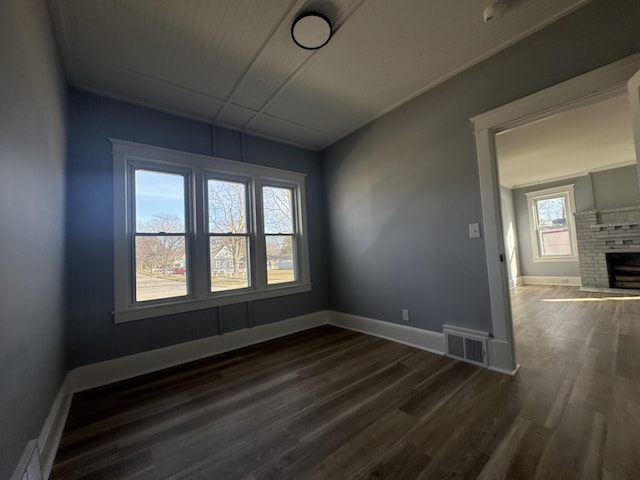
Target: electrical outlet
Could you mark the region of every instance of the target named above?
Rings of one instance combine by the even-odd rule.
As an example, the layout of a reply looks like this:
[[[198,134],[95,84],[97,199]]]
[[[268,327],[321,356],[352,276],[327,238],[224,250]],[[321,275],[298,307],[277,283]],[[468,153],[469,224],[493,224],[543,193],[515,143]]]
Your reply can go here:
[[[406,322],[409,322],[409,310],[407,309],[402,309],[402,320]]]

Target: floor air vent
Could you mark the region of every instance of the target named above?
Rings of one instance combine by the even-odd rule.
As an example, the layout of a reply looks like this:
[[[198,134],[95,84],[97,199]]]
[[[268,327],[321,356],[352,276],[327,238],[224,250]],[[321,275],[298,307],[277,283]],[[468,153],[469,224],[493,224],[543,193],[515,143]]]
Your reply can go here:
[[[444,325],[443,330],[445,342],[445,353],[447,356],[478,365],[484,366],[488,366],[487,346],[488,334],[476,331],[448,325]]]

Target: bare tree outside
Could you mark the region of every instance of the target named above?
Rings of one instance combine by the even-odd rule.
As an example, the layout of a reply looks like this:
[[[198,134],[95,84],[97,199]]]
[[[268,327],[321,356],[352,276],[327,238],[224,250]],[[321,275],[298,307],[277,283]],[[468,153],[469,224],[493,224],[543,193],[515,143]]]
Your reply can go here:
[[[269,284],[290,282],[296,280],[296,261],[293,246],[293,241],[295,233],[293,201],[293,191],[288,188],[265,186],[262,191],[264,227],[266,236],[265,240],[267,253],[267,280]]]
[[[545,199],[537,200],[536,205],[540,227],[550,227],[556,225],[561,225],[566,224],[566,211],[564,197],[554,197]]]
[[[249,284],[247,265],[248,241],[247,208],[246,193],[247,187],[245,183],[213,179],[208,181],[209,232],[210,236],[210,257],[212,277],[212,290],[235,288],[246,288]],[[233,279],[243,279],[242,282],[228,282],[224,284],[219,280],[213,278],[222,276],[229,277]]]
[[[136,236],[136,269],[151,274],[171,274],[179,266],[184,266],[185,247],[184,224],[178,216],[165,213],[154,215],[150,221],[140,223],[137,229],[138,233],[161,233],[166,235],[142,236]],[[169,235],[173,233],[181,235]]]
[[[546,198],[536,200],[535,205],[539,230],[539,246],[541,254],[551,256],[572,254],[569,229],[566,214],[567,216],[565,196]]]
[[[149,170],[142,168],[135,170],[135,212],[137,223],[135,227],[135,265],[136,269],[135,290],[136,301],[143,301],[183,296],[187,294],[187,264],[185,212],[186,212],[185,189],[185,178],[183,174]]]
[[[279,233],[293,234],[293,220],[292,197],[292,192],[289,188],[263,187],[263,205],[264,213],[265,233],[272,234],[281,234]]]

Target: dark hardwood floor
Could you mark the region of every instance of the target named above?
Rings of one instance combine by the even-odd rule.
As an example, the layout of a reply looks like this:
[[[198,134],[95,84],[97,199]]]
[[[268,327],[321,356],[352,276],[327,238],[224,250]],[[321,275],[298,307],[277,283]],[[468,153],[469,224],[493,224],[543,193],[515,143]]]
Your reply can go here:
[[[75,395],[51,476],[57,479],[363,479],[640,479],[640,299],[605,299],[603,295],[578,293],[577,288],[528,286],[515,289],[512,296],[520,371],[514,378],[370,336],[326,326],[226,354],[84,392]]]

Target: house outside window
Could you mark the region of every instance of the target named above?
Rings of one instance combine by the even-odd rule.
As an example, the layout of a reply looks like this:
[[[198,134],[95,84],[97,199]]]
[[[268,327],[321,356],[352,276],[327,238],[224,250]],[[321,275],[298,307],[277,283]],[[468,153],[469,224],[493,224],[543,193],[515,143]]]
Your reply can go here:
[[[575,206],[574,185],[566,185],[558,187],[526,193],[528,207],[533,256],[533,262],[562,261],[578,261],[576,236],[574,220]]]
[[[114,164],[114,320],[120,322],[310,291],[309,259],[306,235],[305,176],[299,173],[112,139]]]

